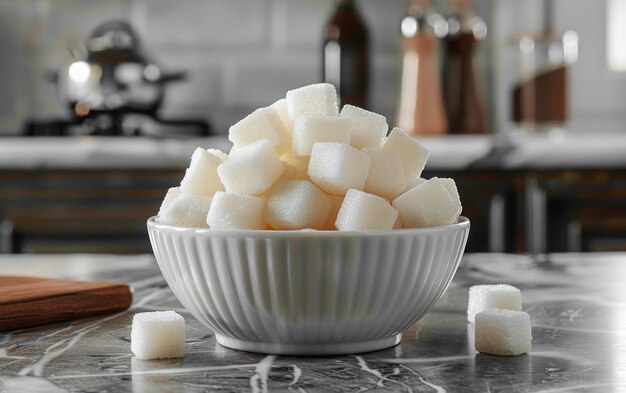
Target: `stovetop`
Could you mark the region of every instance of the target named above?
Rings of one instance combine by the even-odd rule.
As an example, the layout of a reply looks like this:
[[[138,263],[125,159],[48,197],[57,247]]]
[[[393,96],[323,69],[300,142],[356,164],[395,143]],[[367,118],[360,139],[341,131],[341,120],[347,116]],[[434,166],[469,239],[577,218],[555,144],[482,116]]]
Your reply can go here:
[[[78,136],[83,135],[106,136],[142,136],[165,137],[202,137],[214,134],[208,121],[200,119],[165,119],[160,117],[143,114],[119,112],[121,113],[108,113],[98,114],[85,118],[66,119],[62,118],[28,120],[24,126],[23,135],[28,136]]]

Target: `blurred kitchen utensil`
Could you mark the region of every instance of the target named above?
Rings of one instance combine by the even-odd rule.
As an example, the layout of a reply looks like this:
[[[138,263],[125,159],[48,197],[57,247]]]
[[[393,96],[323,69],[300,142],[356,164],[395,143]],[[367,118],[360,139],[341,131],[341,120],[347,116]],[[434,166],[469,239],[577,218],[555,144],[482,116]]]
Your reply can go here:
[[[60,96],[78,116],[84,117],[91,111],[113,111],[122,108],[128,111],[154,113],[161,105],[164,95],[164,84],[184,80],[185,72],[166,73],[143,53],[137,35],[129,24],[119,21],[110,21],[96,28],[82,50],[73,49],[74,53],[84,53],[84,56],[75,56],[61,67],[57,74],[56,82]]]
[[[79,43],[70,46],[71,57],[57,70],[49,73],[49,80],[56,85],[58,95],[63,104],[70,110],[72,120],[59,120],[45,123],[33,122],[26,127],[28,134],[34,135],[50,131],[62,134],[68,133],[106,135],[139,135],[144,130],[137,127],[138,118],[147,118],[157,122],[162,122],[158,113],[164,101],[167,85],[185,80],[187,76],[185,72],[166,72],[150,59],[142,49],[138,35],[128,23],[123,21],[109,21],[96,28],[85,44]],[[206,121],[189,119],[181,123],[179,127],[192,126],[196,129],[193,135],[208,135],[209,127]],[[135,121],[126,119],[128,115],[132,115]],[[163,121],[171,124],[176,121]]]

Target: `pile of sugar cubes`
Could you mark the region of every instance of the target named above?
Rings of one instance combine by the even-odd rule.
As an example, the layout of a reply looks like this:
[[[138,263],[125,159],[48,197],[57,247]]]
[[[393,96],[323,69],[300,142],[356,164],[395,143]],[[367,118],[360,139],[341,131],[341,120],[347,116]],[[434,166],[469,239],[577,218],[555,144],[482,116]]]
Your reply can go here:
[[[495,285],[478,285],[470,287],[467,314],[468,321],[474,324],[475,338],[475,349],[482,353],[504,356],[517,356],[530,351],[532,338],[530,316],[522,310],[521,297],[521,291],[514,286],[503,284]]]
[[[448,225],[456,222],[462,208],[455,182],[451,179],[434,178],[427,180],[420,177],[430,153],[414,139],[395,127],[387,137],[388,125],[384,116],[347,104],[339,111],[335,88],[329,84],[315,84],[289,91],[286,97],[267,107],[258,109],[231,127],[228,135],[233,147],[228,155],[218,150],[198,148],[193,154],[190,165],[179,187],[170,188],[158,213],[160,223],[186,227],[207,227],[215,229],[334,230],[380,230]]]

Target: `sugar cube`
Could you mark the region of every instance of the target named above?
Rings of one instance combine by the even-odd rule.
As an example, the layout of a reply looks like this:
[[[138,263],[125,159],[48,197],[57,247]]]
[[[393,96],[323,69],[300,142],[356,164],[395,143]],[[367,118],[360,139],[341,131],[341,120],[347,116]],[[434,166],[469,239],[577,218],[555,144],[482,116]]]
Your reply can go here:
[[[290,141],[283,135],[282,126],[280,119],[274,110],[269,108],[261,108],[256,110],[229,128],[228,138],[237,149],[250,144],[262,139],[267,139],[279,152],[288,150]]]
[[[264,192],[263,193],[254,195],[255,196],[265,201],[267,201],[269,198],[275,186],[282,182],[283,181],[288,180],[292,180],[290,179],[283,178],[281,177],[275,184],[274,186]],[[241,195],[245,195],[247,194],[243,194]]]
[[[133,318],[131,332],[131,350],[136,357],[143,360],[152,359],[175,358],[183,357],[185,350],[185,322],[182,316],[173,311],[158,311],[156,312],[147,312],[135,314]]]
[[[404,173],[407,178],[411,176],[419,176],[423,170],[429,156],[428,150],[418,143],[415,139],[408,135],[402,130],[398,128],[394,128],[385,141],[382,149],[395,151],[399,154],[403,165]]]
[[[265,138],[251,144],[238,148],[233,152],[229,156],[217,169],[219,177],[224,185],[227,192],[245,194],[260,194],[269,189],[281,176],[284,170],[284,167],[270,141]]]
[[[265,215],[265,219],[272,228],[279,230],[288,230],[309,228],[316,229],[320,229],[326,220],[329,211],[331,207],[331,203],[325,194],[321,191],[311,182],[304,180],[287,180],[279,183],[274,187],[270,196],[266,204]]]
[[[290,153],[286,153],[279,158],[285,163],[295,167],[297,172],[293,175],[293,179],[308,180],[308,167],[310,159],[310,156],[295,157]]]
[[[219,162],[223,162],[228,156],[227,154],[218,149],[214,149],[210,148],[206,151],[210,154],[216,157],[221,161]]]
[[[356,230],[387,230],[392,229],[398,216],[398,212],[384,199],[378,196],[350,188],[346,195],[337,216],[335,225],[337,229],[341,231]]]
[[[406,186],[405,191],[407,191],[422,183],[426,181],[427,180],[423,178],[418,175],[411,175],[413,176],[408,176],[406,179]]]
[[[175,199],[182,194],[182,190],[178,187],[171,187],[173,188],[169,188],[163,200],[159,210],[158,215],[161,215],[162,213],[173,201]]]
[[[393,229],[402,229],[403,227],[401,219],[399,215],[398,216],[395,223],[394,224]]]
[[[185,193],[195,195],[204,195],[211,196],[217,191],[223,191],[224,187],[217,173],[217,167],[223,163],[223,156],[219,154],[214,150],[210,151],[201,148],[197,148],[192,155],[191,162],[181,182],[181,190]]]
[[[368,175],[364,187],[364,191],[375,194],[390,200],[393,199],[405,191],[406,185],[406,180],[399,153],[391,150],[384,150],[380,148],[364,148],[362,151],[370,158],[371,162]]]
[[[295,121],[293,131],[292,150],[293,156],[307,156],[311,155],[312,145],[317,142],[336,142],[349,144],[351,136],[350,129],[350,121],[339,117],[319,116],[302,116]]]
[[[459,194],[454,180],[450,178],[434,178],[437,179],[443,185],[450,194],[455,202],[459,205],[461,205],[460,195]]]
[[[367,147],[377,148],[381,146],[389,128],[385,117],[358,107],[347,104],[341,109],[340,117],[351,120],[351,143],[353,147],[360,150]]]
[[[517,288],[513,286],[505,284],[499,284],[495,285],[478,285],[472,286],[469,290],[469,294],[467,316],[469,322],[473,323],[476,314],[482,311],[495,308],[500,309],[507,309],[517,311],[522,310],[521,295],[521,291]]]
[[[326,195],[331,203],[331,207],[326,220],[322,227],[323,230],[336,230],[335,224],[339,210],[340,209],[344,199],[344,196],[336,195]]]
[[[284,169],[283,174],[282,174],[280,179],[288,180],[295,179],[298,171],[297,167],[293,165],[283,161],[282,163],[284,167]]]
[[[172,201],[159,215],[159,223],[183,227],[190,227],[203,228],[207,227],[206,218],[211,205],[212,197],[203,195],[191,195],[183,193]]]
[[[308,174],[314,183],[327,193],[341,195],[345,194],[350,189],[362,190],[369,172],[371,161],[367,155],[357,150],[348,144],[325,142],[317,142],[313,146],[310,162],[308,168]]]
[[[279,120],[281,125],[281,129],[280,133],[284,139],[290,141],[292,132],[293,125],[289,117],[287,106],[287,102],[285,98],[284,98],[277,101],[268,107],[272,110]]]
[[[306,86],[288,91],[286,95],[288,114],[292,124],[301,116],[338,116],[338,109],[337,96],[335,88],[332,84],[323,83]]]
[[[434,178],[424,182],[397,197],[392,203],[393,207],[397,209],[399,213],[405,228],[416,227],[427,227],[448,225],[453,224],[461,213],[461,205],[452,197],[447,189],[438,179]]]
[[[261,198],[249,195],[223,192],[217,192],[214,196],[207,217],[207,223],[210,228],[215,229],[263,229],[265,225],[263,218],[263,213],[265,205],[265,201]]]
[[[494,355],[507,356],[517,356],[531,351],[532,333],[531,323],[529,315],[525,312],[502,309],[491,309],[477,313],[475,320],[475,349],[480,352]]]

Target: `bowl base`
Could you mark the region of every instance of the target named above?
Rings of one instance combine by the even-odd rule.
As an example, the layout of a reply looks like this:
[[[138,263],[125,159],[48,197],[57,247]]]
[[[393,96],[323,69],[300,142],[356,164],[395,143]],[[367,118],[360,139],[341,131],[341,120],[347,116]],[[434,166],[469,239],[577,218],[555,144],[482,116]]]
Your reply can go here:
[[[272,343],[248,341],[230,337],[215,333],[215,336],[218,343],[229,348],[251,352],[279,355],[295,355],[308,356],[331,355],[340,355],[367,352],[385,349],[396,345],[401,341],[402,333],[393,336],[375,340],[358,342],[346,343],[308,344],[286,343]]]

